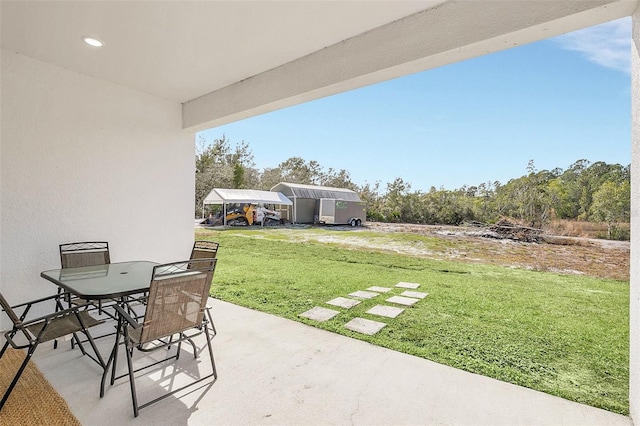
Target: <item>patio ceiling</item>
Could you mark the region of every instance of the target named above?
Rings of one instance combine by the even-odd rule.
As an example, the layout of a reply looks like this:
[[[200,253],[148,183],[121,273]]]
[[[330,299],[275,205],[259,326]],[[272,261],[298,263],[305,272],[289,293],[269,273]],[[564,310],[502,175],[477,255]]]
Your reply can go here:
[[[2,0],[2,47],[46,62],[178,102],[185,102],[309,54],[348,38],[442,2],[441,0],[403,1],[299,1],[77,1],[31,2]],[[105,42],[104,49],[91,49],[80,40],[83,35],[95,35]]]
[[[217,125],[385,80],[552,36],[631,14],[639,0],[532,0],[457,1],[453,0],[388,1],[149,1],[142,2],[96,1],[3,1],[1,5],[1,47],[6,49],[83,74],[115,83],[183,104],[183,127],[192,131]],[[93,35],[106,42],[102,49],[89,48],[80,40],[83,35]]]

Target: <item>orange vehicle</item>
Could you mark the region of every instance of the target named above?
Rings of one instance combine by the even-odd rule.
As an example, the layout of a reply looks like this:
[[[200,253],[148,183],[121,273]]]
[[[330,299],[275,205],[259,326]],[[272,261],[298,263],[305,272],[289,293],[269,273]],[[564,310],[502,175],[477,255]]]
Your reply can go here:
[[[237,226],[252,225],[254,221],[253,218],[253,208],[251,204],[247,203],[245,204],[238,204],[232,205],[231,209],[228,209],[225,217],[225,221],[227,225],[233,226]]]
[[[273,225],[281,223],[279,212],[272,210],[260,205],[256,206],[249,203],[239,205],[235,205],[232,209],[227,211],[226,218],[226,224],[232,226],[261,225]]]

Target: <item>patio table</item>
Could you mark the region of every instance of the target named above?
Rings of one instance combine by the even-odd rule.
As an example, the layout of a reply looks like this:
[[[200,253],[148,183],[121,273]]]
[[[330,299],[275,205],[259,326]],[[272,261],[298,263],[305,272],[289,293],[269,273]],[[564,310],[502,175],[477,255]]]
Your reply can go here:
[[[113,263],[102,265],[48,270],[41,272],[41,277],[57,285],[68,292],[86,300],[103,300],[108,299],[115,300],[124,306],[127,302],[127,296],[144,293],[149,289],[153,269],[158,263],[147,261],[132,261],[128,262]],[[108,366],[98,353],[99,360],[94,360],[103,368],[103,374],[106,374]],[[116,340],[115,345],[119,345]]]
[[[48,270],[41,273],[41,277],[55,284],[78,297],[89,300],[120,299],[130,295],[142,293],[148,290],[154,266],[158,265],[158,263],[147,261],[131,261],[92,266]]]

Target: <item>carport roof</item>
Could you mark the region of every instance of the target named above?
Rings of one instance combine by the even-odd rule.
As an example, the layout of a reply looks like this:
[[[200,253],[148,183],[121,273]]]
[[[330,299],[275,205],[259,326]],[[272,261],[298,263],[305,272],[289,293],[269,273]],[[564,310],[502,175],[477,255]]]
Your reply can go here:
[[[288,199],[285,195],[279,192],[263,191],[259,190],[237,189],[231,189],[213,188],[202,203],[204,204],[215,204],[238,203],[247,203],[260,204],[258,203],[285,205],[293,205],[292,201]]]

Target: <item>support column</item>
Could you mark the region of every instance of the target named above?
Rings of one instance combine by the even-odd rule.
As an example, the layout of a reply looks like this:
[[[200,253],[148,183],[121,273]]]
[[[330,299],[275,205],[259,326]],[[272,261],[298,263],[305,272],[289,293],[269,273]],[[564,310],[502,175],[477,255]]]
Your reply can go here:
[[[629,392],[630,414],[634,424],[640,425],[640,6],[632,16],[631,77],[632,81],[631,90],[632,118],[631,127],[632,133],[631,192],[631,236],[630,281],[630,380]]]

